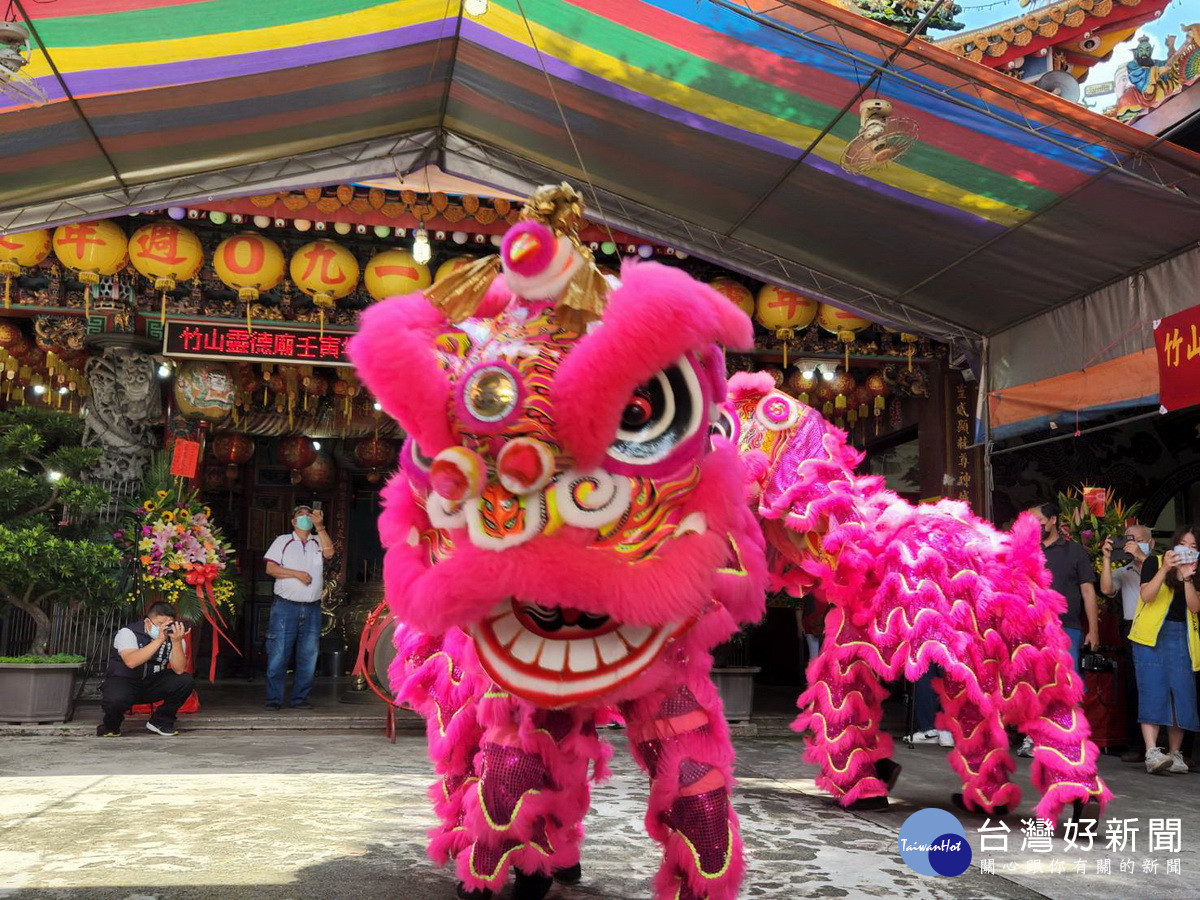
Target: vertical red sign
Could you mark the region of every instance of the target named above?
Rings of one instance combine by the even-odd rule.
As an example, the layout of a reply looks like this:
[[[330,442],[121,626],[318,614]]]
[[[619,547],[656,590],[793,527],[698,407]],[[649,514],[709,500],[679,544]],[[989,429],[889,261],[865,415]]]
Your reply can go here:
[[[1154,332],[1160,384],[1160,404],[1166,412],[1200,404],[1200,305],[1156,321]]]
[[[200,453],[200,442],[184,439],[177,439],[174,445],[171,468],[171,472],[173,476],[191,479],[196,477]]]

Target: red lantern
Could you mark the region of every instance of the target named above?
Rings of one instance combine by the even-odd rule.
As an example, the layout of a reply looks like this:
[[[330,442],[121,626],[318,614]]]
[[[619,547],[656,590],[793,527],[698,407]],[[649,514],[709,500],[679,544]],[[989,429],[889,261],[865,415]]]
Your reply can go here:
[[[317,492],[325,492],[331,490],[336,480],[336,471],[333,461],[327,454],[316,454],[315,460],[299,472],[300,483],[310,490]]]
[[[224,474],[221,468],[215,465],[209,465],[204,468],[203,477],[203,487],[205,491],[213,492],[222,490],[225,486]]]
[[[857,410],[859,417],[866,417],[869,413],[874,396],[869,388],[865,384],[856,387],[851,397],[851,403]]]
[[[19,327],[8,322],[0,322],[0,346],[10,350],[14,347],[25,342],[23,334]]]
[[[300,483],[300,471],[313,463],[317,458],[317,452],[313,447],[311,439],[301,436],[294,436],[281,439],[277,448],[277,457],[282,464],[293,472],[292,479],[293,483]]]
[[[253,457],[254,449],[254,442],[248,435],[234,433],[223,433],[216,436],[211,444],[212,452],[216,460],[226,465],[226,478],[231,482],[237,478],[237,466],[247,463]]]
[[[381,477],[378,470],[391,466],[397,458],[397,451],[394,443],[388,440],[373,437],[357,441],[354,452],[355,460],[360,466],[371,470],[368,479],[371,483],[376,483]]]
[[[850,373],[845,371],[838,371],[831,383],[835,396],[835,408],[841,410],[846,408],[850,396],[858,385]]]
[[[312,396],[317,397],[323,396],[328,392],[329,386],[328,380],[324,376],[318,375],[313,375],[303,380],[303,387],[306,393]]]

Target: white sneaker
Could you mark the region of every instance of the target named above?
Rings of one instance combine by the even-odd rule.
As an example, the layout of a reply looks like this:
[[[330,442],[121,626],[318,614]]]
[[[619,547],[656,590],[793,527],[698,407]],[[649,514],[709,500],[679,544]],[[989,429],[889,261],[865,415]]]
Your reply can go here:
[[[947,748],[952,748],[956,745],[952,734],[950,731],[940,730],[938,733],[938,743],[940,747]]]
[[[906,735],[904,738],[905,743],[920,744],[930,744],[939,742],[939,733],[935,728],[927,731],[915,733],[911,735]]]
[[[1033,756],[1034,745],[1031,737],[1025,736],[1021,745],[1016,754],[1020,757],[1032,758]]]
[[[1145,757],[1145,764],[1148,774],[1164,775],[1168,774],[1173,762],[1172,757],[1164,752],[1158,747],[1154,747],[1147,750]]]
[[[1184,761],[1181,750],[1170,753],[1171,764],[1169,770],[1171,774],[1187,774],[1189,771],[1188,764]]]
[[[151,722],[146,722],[146,729],[163,737],[173,737],[179,734],[178,730],[166,730],[157,726]]]

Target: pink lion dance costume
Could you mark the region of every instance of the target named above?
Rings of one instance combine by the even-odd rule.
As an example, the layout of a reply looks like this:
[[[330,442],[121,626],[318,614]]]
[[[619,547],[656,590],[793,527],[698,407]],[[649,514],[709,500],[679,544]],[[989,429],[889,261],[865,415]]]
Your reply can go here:
[[[800,697],[796,731],[809,731],[805,759],[822,767],[816,783],[848,806],[869,798],[886,798],[892,738],[879,730],[884,679],[918,680],[932,662],[941,666],[945,676],[934,683],[943,704],[936,726],[952,733],[956,743],[948,758],[963,783],[960,805],[990,814],[1016,809],[1021,790],[1008,779],[1014,768],[1004,724],[1014,724],[1035,741],[1032,780],[1042,795],[1035,814],[1055,822],[1066,804],[1106,803],[1112,796],[1096,773],[1097,751],[1079,704],[1082,691],[1058,617],[1065,603],[1049,586],[1040,546],[1040,529],[1029,515],[1019,519],[1011,535],[999,533],[957,501],[914,507],[883,488],[881,479],[852,474],[862,456],[845,444],[845,436],[811,409],[776,389],[769,375],[735,375],[730,382],[731,408],[724,429],[739,441],[767,539],[772,587],[798,595],[810,591],[829,603],[825,644],[808,669],[808,688]]]
[[[596,732],[596,718],[615,706],[625,718],[634,756],[651,778],[646,828],[665,848],[655,890],[660,898],[734,898],[743,873],[742,850],[730,797],[733,751],[716,691],[709,678],[710,650],[743,623],[761,618],[766,577],[762,533],[745,501],[745,478],[734,443],[712,430],[727,392],[721,346],[751,345],[750,321],[728,300],[676,269],[648,263],[626,266],[612,293],[575,236],[580,202],[566,185],[537,191],[500,249],[504,274],[477,303],[492,274],[477,266],[434,304],[421,294],[386,301],[368,310],[349,351],[364,381],[408,433],[401,470],[387,486],[381,524],[388,603],[402,624],[392,679],[398,696],[427,717],[430,755],[442,779],[431,792],[441,825],[431,833],[430,855],[439,862],[454,858],[464,890],[499,890],[510,866],[518,870],[517,890],[548,883],[548,873],[578,864],[591,776],[602,777],[607,753]]]

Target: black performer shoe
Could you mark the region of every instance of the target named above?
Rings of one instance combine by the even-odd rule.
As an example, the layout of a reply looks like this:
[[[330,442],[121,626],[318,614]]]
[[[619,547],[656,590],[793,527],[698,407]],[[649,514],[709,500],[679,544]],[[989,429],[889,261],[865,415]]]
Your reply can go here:
[[[878,811],[885,810],[890,806],[887,795],[864,797],[851,803],[846,808],[851,811]]]
[[[890,758],[883,758],[876,761],[875,765],[876,777],[880,779],[886,786],[889,793],[892,791],[902,771],[903,767]]]
[[[988,814],[975,810],[969,809],[966,804],[962,793],[954,793],[951,795],[952,803],[959,809],[970,814],[981,815],[997,816],[1001,817],[1009,814],[1010,811],[1007,805],[1000,805],[994,808],[993,812]]]
[[[527,873],[515,868],[515,882],[512,896],[513,900],[543,900],[550,890],[553,884],[553,877],[549,875]]]
[[[490,889],[483,888],[471,890],[468,890],[462,882],[458,882],[456,890],[456,895],[459,900],[491,900],[493,893]]]
[[[582,877],[581,864],[578,862],[572,866],[556,870],[553,875],[554,880],[565,885],[574,885],[579,883]]]

